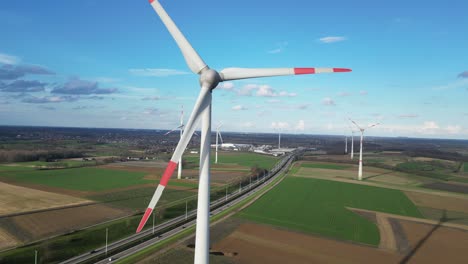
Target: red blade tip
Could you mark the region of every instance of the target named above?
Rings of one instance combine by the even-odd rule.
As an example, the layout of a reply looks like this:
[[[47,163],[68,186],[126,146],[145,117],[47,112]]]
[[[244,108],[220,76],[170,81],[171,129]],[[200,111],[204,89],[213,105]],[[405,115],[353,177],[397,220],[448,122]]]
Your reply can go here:
[[[151,214],[151,213],[153,209],[149,208],[147,208],[142,219],[141,220],[137,229],[136,233],[138,233],[142,230],[148,219]]]
[[[333,68],[333,72],[350,72],[353,70],[346,68]]]

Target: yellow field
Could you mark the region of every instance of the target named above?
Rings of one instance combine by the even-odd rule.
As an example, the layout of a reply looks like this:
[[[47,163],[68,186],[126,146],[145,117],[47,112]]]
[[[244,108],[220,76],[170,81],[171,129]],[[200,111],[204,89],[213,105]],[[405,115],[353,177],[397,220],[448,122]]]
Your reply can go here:
[[[91,201],[82,199],[66,195],[59,194],[42,191],[24,187],[17,186],[0,182],[0,215],[31,211],[32,210],[37,210],[72,205],[80,204]]]

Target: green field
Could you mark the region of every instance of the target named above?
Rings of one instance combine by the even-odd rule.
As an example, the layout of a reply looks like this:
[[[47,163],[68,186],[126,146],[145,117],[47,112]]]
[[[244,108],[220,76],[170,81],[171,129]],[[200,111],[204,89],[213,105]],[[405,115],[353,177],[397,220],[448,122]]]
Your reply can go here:
[[[346,169],[351,167],[352,166],[346,165],[331,164],[321,163],[303,163],[302,162],[301,167],[310,168],[326,169],[341,170]]]
[[[468,173],[468,162],[465,162],[463,166],[464,166],[464,172],[467,173]]]
[[[258,154],[249,152],[218,152],[218,164],[235,164],[246,167],[250,168],[256,166],[261,168],[268,169],[272,168],[279,159],[278,157],[271,156]],[[188,156],[185,158],[187,162],[195,164],[198,168],[199,156]],[[215,155],[212,151],[211,160],[213,167],[216,167],[216,164],[214,164],[214,157]]]
[[[152,183],[153,181],[142,179],[147,174],[143,172],[132,172],[91,167],[84,167],[82,168],[43,170],[6,171],[0,172],[0,176],[21,183],[27,183],[44,185],[48,186],[81,191],[99,191],[117,188],[121,188],[141,184]]]
[[[405,162],[397,164],[396,169],[401,171],[413,173],[426,177],[441,180],[449,180],[451,176],[450,176],[448,172],[441,167],[436,165],[441,163],[436,161],[431,163],[425,162],[413,161],[411,162]]]
[[[239,214],[240,217],[262,223],[270,224],[294,230],[313,233],[340,239],[353,241],[373,245],[378,245],[380,239],[378,229],[374,223],[344,208],[351,207],[417,217],[423,217],[416,207],[401,191],[369,186],[315,179],[288,177],[275,188]]]

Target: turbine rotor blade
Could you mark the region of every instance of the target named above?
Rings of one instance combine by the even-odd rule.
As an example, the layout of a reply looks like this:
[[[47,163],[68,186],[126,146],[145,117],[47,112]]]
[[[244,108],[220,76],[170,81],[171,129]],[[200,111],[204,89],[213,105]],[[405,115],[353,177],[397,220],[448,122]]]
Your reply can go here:
[[[210,89],[202,88],[188,121],[185,127],[186,128],[180,139],[174,152],[160,180],[160,182],[140,222],[136,232],[137,234],[141,231],[156,205],[160,198],[164,189],[166,186],[176,167],[194,132],[196,128],[196,123],[199,119],[200,115],[204,109],[208,106],[210,102],[209,97]]]
[[[352,69],[340,68],[226,68],[219,72],[222,81],[236,80],[250,78],[266,77],[275,76],[293,75],[308,74],[328,73],[345,72],[350,72]]]
[[[163,22],[167,29],[174,39],[179,47],[184,57],[187,64],[193,73],[199,74],[207,65],[201,58],[178,28],[176,25],[160,4],[158,0],[149,0],[150,3]]]
[[[175,131],[176,130],[181,129],[185,126],[183,125],[181,125],[169,131],[164,134],[165,136]]]
[[[377,124],[374,124],[367,127],[370,128],[374,127],[378,125],[380,125],[380,123],[375,123]]]
[[[219,137],[220,137],[221,145],[223,144],[223,139],[220,131],[218,131]]]
[[[363,130],[355,121],[350,118],[349,119],[355,126],[356,124],[356,126],[361,132]]]

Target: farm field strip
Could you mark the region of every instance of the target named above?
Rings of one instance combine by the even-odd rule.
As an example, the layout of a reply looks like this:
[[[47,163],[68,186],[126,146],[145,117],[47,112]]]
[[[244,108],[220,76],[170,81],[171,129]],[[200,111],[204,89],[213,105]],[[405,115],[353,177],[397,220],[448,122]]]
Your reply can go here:
[[[0,215],[24,212],[32,210],[48,209],[50,208],[74,205],[92,202],[89,200],[66,195],[48,192],[14,185],[0,182]]]
[[[337,170],[341,170],[348,169],[352,167],[351,165],[341,165],[330,163],[312,163],[304,162],[299,166],[306,168],[311,168],[326,169]]]
[[[377,245],[379,241],[379,235],[376,226],[371,222],[345,209],[345,207],[355,207],[384,212],[388,212],[417,217],[423,217],[414,205],[401,191],[368,186],[348,184],[340,182],[292,177],[287,177],[284,181],[252,205],[240,213],[239,216],[257,222],[277,225],[299,231],[318,234],[373,245]],[[305,209],[304,204],[310,208]]]
[[[218,162],[221,164],[238,164],[238,165],[250,168],[250,167],[257,166],[261,168],[271,168],[280,158],[276,157],[264,155],[248,152],[219,152],[218,155]],[[187,156],[186,159],[188,162],[193,163],[198,167],[198,163],[199,157],[197,156]],[[211,157],[211,162],[216,168],[216,164],[214,162],[214,153]]]
[[[146,175],[146,173],[140,172],[128,172],[120,170],[111,170],[111,169],[83,167],[83,168],[60,169],[48,170],[17,171],[15,172],[4,172],[0,173],[0,179],[3,177],[19,183],[29,183],[43,185],[60,188],[82,191],[99,191],[117,188],[121,188],[133,185],[152,183],[153,182],[142,178]]]

